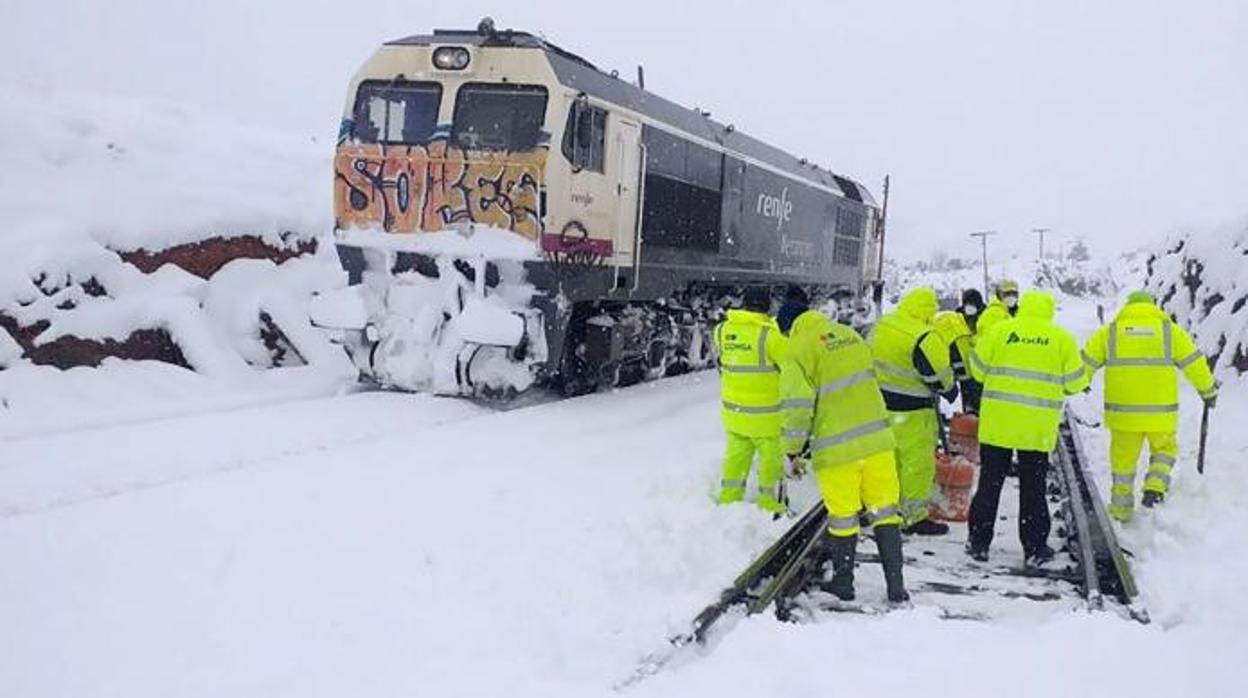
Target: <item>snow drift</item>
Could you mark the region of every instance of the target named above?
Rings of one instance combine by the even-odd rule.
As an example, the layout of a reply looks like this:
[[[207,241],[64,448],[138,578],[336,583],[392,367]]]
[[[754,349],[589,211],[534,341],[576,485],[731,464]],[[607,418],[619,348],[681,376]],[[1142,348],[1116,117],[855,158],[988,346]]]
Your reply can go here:
[[[43,238],[48,223],[86,234],[113,250],[151,249],[198,241],[210,235],[253,234],[278,244],[283,231],[307,237],[330,227],[330,149],[311,140],[241,123],[170,101],[53,93],[29,87],[0,83],[0,149],[5,153],[4,186],[0,186],[0,209],[4,214],[3,239],[21,238],[31,243]]]
[[[310,140],[255,128],[165,101],[54,94],[31,88],[0,84],[0,149],[7,155],[0,195],[0,327],[0,368],[31,371],[31,365],[96,366],[110,357],[158,360],[243,386],[252,382],[258,369],[301,366],[331,382],[355,374],[339,350],[312,328],[306,307],[312,294],[346,285],[330,249],[317,253],[317,239],[331,228],[328,184],[329,150]],[[17,379],[0,380],[1,397]]]
[[[1248,372],[1248,242],[1248,218],[1210,230],[1176,234],[1148,256],[1146,286],[1181,324],[1189,328],[1216,371]]]

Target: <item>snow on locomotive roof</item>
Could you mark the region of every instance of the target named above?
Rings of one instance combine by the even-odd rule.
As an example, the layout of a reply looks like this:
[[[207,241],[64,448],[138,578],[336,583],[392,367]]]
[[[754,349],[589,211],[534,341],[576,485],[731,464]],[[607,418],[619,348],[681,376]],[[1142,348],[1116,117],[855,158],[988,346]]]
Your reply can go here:
[[[452,43],[482,47],[531,48],[545,50],[560,83],[635,111],[710,142],[718,143],[725,148],[766,163],[791,175],[839,192],[847,198],[873,206],[878,205],[866,187],[852,179],[804,161],[781,149],[744,134],[709,117],[694,109],[687,108],[601,70],[583,58],[530,33],[510,30],[484,34],[474,30],[438,30],[431,34],[414,35],[387,42],[391,46],[428,46]]]

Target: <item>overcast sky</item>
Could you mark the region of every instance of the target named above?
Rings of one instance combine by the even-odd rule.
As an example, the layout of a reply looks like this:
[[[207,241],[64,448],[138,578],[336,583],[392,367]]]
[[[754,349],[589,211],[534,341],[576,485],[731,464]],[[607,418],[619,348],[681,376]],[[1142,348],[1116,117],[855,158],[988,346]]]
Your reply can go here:
[[[43,82],[68,90],[162,96],[203,105],[252,121],[308,134],[332,147],[348,77],[381,41],[438,27],[471,27],[486,13],[500,26],[534,31],[604,68],[629,76],[644,63],[648,88],[678,102],[712,111],[717,119],[868,184],[878,196],[883,175],[893,175],[890,234],[894,252],[913,258],[941,245],[958,254],[977,255],[970,231],[998,230],[997,249],[1034,250],[1033,227],[1052,227],[1056,239],[1085,235],[1103,252],[1128,247],[1180,226],[1238,218],[1248,213],[1248,2],[1241,0],[935,1],[844,0],[692,3],[571,1],[484,3],[383,0],[35,0],[0,0],[0,79]]]

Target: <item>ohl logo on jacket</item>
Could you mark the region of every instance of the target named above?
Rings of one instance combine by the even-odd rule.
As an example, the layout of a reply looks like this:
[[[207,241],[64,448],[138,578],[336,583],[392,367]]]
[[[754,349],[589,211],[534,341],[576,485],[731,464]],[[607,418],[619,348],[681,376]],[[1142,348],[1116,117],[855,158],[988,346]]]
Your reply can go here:
[[[1050,338],[1042,336],[1021,337],[1015,332],[1010,332],[1005,343],[1008,345],[1022,343],[1022,344],[1040,346],[1048,346],[1050,343]]]

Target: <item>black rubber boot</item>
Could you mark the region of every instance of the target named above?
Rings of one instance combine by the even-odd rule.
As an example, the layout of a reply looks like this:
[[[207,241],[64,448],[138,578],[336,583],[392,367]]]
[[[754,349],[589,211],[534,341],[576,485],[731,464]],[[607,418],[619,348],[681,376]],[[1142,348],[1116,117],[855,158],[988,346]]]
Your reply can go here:
[[[854,571],[856,555],[857,535],[842,537],[832,536],[829,544],[829,559],[832,564],[833,576],[830,582],[822,586],[823,590],[834,595],[842,601],[851,601],[855,600],[854,581]]]
[[[820,539],[812,551],[808,561],[809,566],[817,572],[821,572],[828,561],[832,559],[834,544],[834,539],[825,528],[820,534]]]
[[[924,519],[907,527],[904,531],[907,535],[922,535],[927,536],[944,535],[948,533],[949,529],[949,525],[928,519]]]
[[[1024,567],[1028,569],[1037,569],[1052,561],[1055,557],[1055,551],[1046,544],[1037,549],[1025,554],[1024,561]]]
[[[1152,508],[1164,502],[1164,493],[1150,490],[1145,490],[1142,497],[1141,503],[1144,508]]]
[[[901,532],[898,526],[894,524],[888,525],[879,525],[875,527],[875,537],[887,587],[887,595],[890,603],[900,604],[908,602],[910,598],[905,589],[903,574],[903,558]]]

